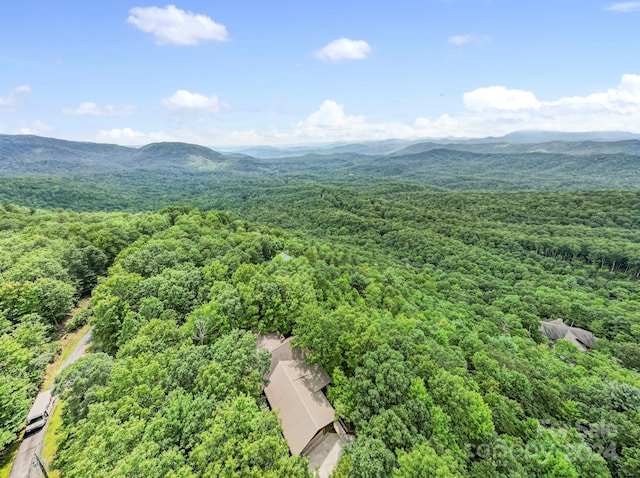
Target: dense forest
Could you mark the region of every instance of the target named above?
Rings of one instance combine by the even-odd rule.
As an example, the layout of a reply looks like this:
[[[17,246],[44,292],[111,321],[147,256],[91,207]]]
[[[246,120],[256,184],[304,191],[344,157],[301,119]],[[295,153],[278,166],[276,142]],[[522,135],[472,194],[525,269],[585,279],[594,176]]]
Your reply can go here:
[[[0,400],[2,407],[0,418],[0,448],[13,441],[17,433],[24,425],[24,420],[42,380],[45,366],[57,353],[52,341],[77,298],[91,293],[99,277],[105,274],[108,266],[120,251],[139,235],[133,222],[127,217],[115,213],[82,215],[71,212],[59,212],[41,211],[8,205],[0,206]]]
[[[51,329],[81,295],[91,293],[90,321],[94,327],[93,353],[64,371],[55,386],[63,401],[63,434],[54,466],[65,476],[304,476],[309,473],[304,458],[290,456],[276,418],[261,392],[266,358],[256,353],[254,331],[290,333],[333,378],[327,395],[339,414],[355,427],[357,441],[345,450],[335,476],[637,476],[640,472],[640,300],[638,295],[640,194],[620,191],[572,192],[453,193],[434,190],[414,183],[336,183],[294,180],[290,181],[248,181],[193,193],[192,202],[201,207],[183,206],[136,213],[80,213],[5,205],[2,215],[2,285],[3,337],[2,382],[3,403],[13,404],[0,418],[5,444],[15,435],[41,378],[42,366],[51,357]],[[557,318],[594,332],[601,340],[587,355],[562,339],[553,345],[539,332],[540,321]],[[150,194],[138,209],[151,209],[183,198]],[[67,198],[84,193],[66,189]]]
[[[606,145],[586,142],[571,153],[566,143],[544,144],[559,153],[539,153],[540,145],[511,145],[511,156],[495,144],[437,147],[420,143],[384,157],[361,153],[397,144],[347,146],[301,157],[258,159],[239,154],[225,155],[190,145],[154,145],[141,149],[37,140],[33,151],[51,150],[42,158],[4,138],[3,151],[12,158],[7,170],[28,172],[0,179],[0,450],[17,438],[34,397],[42,385],[45,366],[57,355],[57,336],[88,321],[93,327],[92,352],[61,372],[54,389],[64,403],[57,455],[52,465],[65,477],[110,476],[188,477],[231,476],[310,476],[306,457],[291,456],[278,419],[262,392],[270,357],[256,350],[256,331],[290,334],[332,378],[326,394],[339,417],[354,427],[357,439],[344,450],[333,477],[640,477],[640,194],[637,189],[637,141]],[[540,330],[540,322],[557,319],[592,332],[600,339],[587,354],[563,339],[552,344]],[[112,155],[117,164],[110,172],[79,173],[71,154],[86,154],[87,168]],[[69,322],[69,310],[89,296],[89,308]]]

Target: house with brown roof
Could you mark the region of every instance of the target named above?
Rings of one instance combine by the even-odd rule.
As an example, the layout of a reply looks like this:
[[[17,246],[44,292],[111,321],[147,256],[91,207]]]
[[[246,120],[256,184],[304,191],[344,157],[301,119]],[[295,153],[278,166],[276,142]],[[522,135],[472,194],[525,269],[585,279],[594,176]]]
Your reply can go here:
[[[579,328],[570,326],[564,323],[563,319],[557,319],[549,322],[541,322],[541,331],[553,342],[560,339],[568,340],[578,347],[583,352],[589,351],[592,346],[599,340],[589,331]]]
[[[308,456],[311,470],[318,470],[320,477],[328,476],[335,466],[344,445],[349,439],[339,425],[335,424],[335,411],[322,391],[331,381],[330,376],[316,364],[308,364],[305,359],[306,352],[302,349],[290,346],[294,337],[284,338],[279,333],[257,336],[257,347],[259,351],[268,350],[272,357],[270,371],[265,378],[269,381],[264,392],[271,408],[278,411],[284,435],[292,455],[301,455]]]
[[[258,336],[258,350],[269,350],[272,355],[270,371],[267,377],[268,383],[264,392],[272,409],[278,410],[285,438],[293,455],[303,454],[323,435],[333,429],[335,411],[322,391],[331,381],[330,376],[316,365],[306,364],[303,349],[290,347],[293,337],[283,338],[275,334]]]

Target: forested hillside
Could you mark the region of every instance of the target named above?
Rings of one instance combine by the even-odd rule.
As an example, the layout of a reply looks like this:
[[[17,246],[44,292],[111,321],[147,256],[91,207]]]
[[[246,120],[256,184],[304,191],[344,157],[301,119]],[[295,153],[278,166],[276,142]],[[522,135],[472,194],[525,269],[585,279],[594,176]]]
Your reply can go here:
[[[308,476],[307,458],[291,457],[277,418],[262,393],[269,358],[256,353],[255,331],[297,335],[296,341],[332,377],[327,396],[340,417],[355,427],[356,442],[346,448],[334,476],[637,477],[640,467],[640,193],[612,188],[638,188],[637,157],[631,153],[563,154],[537,153],[491,154],[440,149],[395,157],[378,157],[346,152],[263,160],[178,144],[93,151],[97,171],[80,173],[63,150],[75,146],[59,142],[60,157],[43,155],[27,167],[58,167],[59,175],[32,173],[0,179],[0,245],[0,447],[14,440],[43,377],[44,366],[57,354],[53,341],[76,300],[91,295],[89,311],[80,317],[94,325],[92,353],[64,371],[55,385],[64,403],[62,432],[54,466],[66,477],[107,476]],[[588,354],[563,339],[553,344],[540,332],[540,322],[559,318],[600,338]],[[108,154],[122,162],[107,173],[99,155]]]
[[[266,358],[256,355],[254,331],[290,333],[332,377],[328,396],[338,413],[355,426],[357,440],[340,461],[336,476],[590,476],[636,477],[640,471],[640,303],[638,299],[640,196],[634,192],[530,193],[442,193],[406,183],[332,185],[294,181],[278,183],[256,182],[192,196],[194,202],[235,211],[231,214],[184,207],[134,214],[78,214],[5,206],[3,255],[16,248],[16,259],[3,260],[3,289],[56,279],[71,299],[94,286],[96,275],[104,275],[91,294],[95,352],[66,370],[56,386],[65,401],[63,435],[55,465],[66,476],[306,476],[305,459],[290,457],[276,418],[260,391]],[[592,331],[602,340],[586,355],[564,340],[552,346],[539,330],[539,321],[557,318]],[[32,367],[33,373],[6,392],[18,406],[3,425],[11,434],[18,428],[42,368]],[[5,340],[18,341],[26,316],[5,299]],[[37,247],[50,247],[55,260],[38,277],[15,272],[40,270],[19,261],[41,264]],[[100,257],[99,267],[71,268],[68,249],[84,251],[84,257]],[[172,198],[147,197],[158,205]],[[294,259],[283,260],[278,253],[285,252]]]
[[[122,187],[144,195],[148,188],[162,184],[173,197],[205,186],[208,190],[228,187],[240,182],[261,180],[278,181],[309,179],[316,181],[409,181],[445,190],[577,190],[620,189],[635,190],[640,188],[640,140],[604,142],[567,142],[559,141],[531,144],[496,142],[420,143],[404,148],[394,141],[338,146],[330,148],[279,150],[283,155],[257,158],[241,154],[223,154],[202,146],[182,143],[157,143],[138,148],[101,144],[72,142],[34,136],[0,136],[0,201],[23,203],[27,196],[17,188],[28,178],[27,183],[43,186],[43,190],[29,195],[29,199],[40,206],[49,207],[53,204],[39,197],[69,179],[91,188],[96,184],[103,190],[117,194]]]
[[[638,43],[640,0],[540,2],[476,0],[191,2],[3,2],[0,22],[0,188],[0,478],[396,478],[640,478],[640,79]]]
[[[79,215],[71,212],[39,211],[22,207],[0,205],[0,402],[2,406],[0,414],[0,449],[15,440],[17,432],[24,426],[26,415],[41,384],[46,364],[52,360],[57,351],[52,343],[62,323],[78,298],[91,293],[97,282],[98,276],[105,274],[108,266],[118,253],[140,234],[132,218],[114,214]]]

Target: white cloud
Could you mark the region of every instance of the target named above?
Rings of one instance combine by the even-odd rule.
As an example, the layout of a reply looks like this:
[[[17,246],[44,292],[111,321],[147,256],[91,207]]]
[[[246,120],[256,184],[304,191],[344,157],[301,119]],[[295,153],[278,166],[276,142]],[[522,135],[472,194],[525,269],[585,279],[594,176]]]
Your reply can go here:
[[[166,107],[172,110],[177,111],[210,112],[214,113],[220,111],[222,105],[218,97],[215,95],[208,97],[205,95],[197,93],[193,93],[186,90],[179,90],[167,98],[162,99],[162,104]]]
[[[138,146],[156,142],[184,142],[205,145],[211,144],[213,139],[218,135],[218,131],[211,128],[204,128],[200,130],[184,129],[172,129],[164,131],[140,131],[129,127],[99,130],[94,137],[87,138],[87,140],[133,146]]]
[[[52,129],[49,125],[39,120],[36,120],[28,124],[23,124],[16,129],[11,132],[14,134],[37,135],[46,133]]]
[[[640,1],[629,1],[627,2],[620,2],[611,4],[603,9],[610,12],[619,13],[627,13],[636,11],[640,11]]]
[[[526,109],[536,109],[540,107],[540,103],[536,98],[534,94],[528,91],[513,89],[508,89],[503,86],[492,86],[477,89],[463,94],[463,101],[466,107],[471,110],[480,112],[493,109],[497,110],[516,111]]]
[[[582,97],[566,97],[555,101],[544,103],[545,107],[561,113],[571,112],[588,114],[589,112],[596,113],[623,115],[640,113],[640,75],[625,74],[622,78],[618,87],[609,89],[605,92],[594,93],[590,95]]]
[[[492,41],[490,36],[486,35],[480,35],[478,36],[474,35],[467,34],[463,35],[453,35],[448,38],[448,42],[452,45],[460,47],[467,44],[472,43],[480,45],[486,45]]]
[[[472,136],[495,135],[523,129],[540,129],[562,131],[595,131],[612,130],[631,131],[640,134],[640,75],[625,74],[617,87],[583,96],[565,97],[549,101],[539,101],[532,92],[520,90],[510,90],[504,87],[481,88],[465,94],[463,98],[468,110],[457,118],[462,124],[465,135]]]
[[[390,138],[411,138],[424,136],[445,135],[452,135],[458,133],[458,126],[456,121],[445,114],[433,121],[423,118],[419,118],[411,125],[397,122],[381,123],[370,123],[363,115],[349,115],[345,113],[344,106],[333,100],[325,100],[320,106],[318,110],[312,113],[305,119],[293,125],[292,129],[288,131],[281,131],[275,130],[262,132],[254,130],[236,131],[231,134],[216,140],[219,145],[295,144],[321,142],[373,140],[380,140]]]
[[[310,127],[341,127],[345,122],[354,123],[362,123],[365,119],[361,116],[351,116],[347,117],[344,113],[344,106],[332,100],[325,100],[317,111],[313,113],[304,121],[299,124]]]
[[[31,88],[27,85],[22,85],[13,89],[8,95],[4,96],[0,96],[0,107],[10,107],[15,106],[21,102],[25,95],[31,92]]]
[[[195,45],[208,40],[227,41],[229,37],[225,25],[217,23],[207,16],[200,14],[195,14],[189,11],[182,10],[173,5],[169,5],[163,8],[155,7],[137,7],[131,9],[127,22],[144,32],[154,34],[157,45],[178,45],[182,46]]]
[[[434,121],[421,117],[416,119],[413,126],[416,132],[419,132],[419,136],[430,137],[452,137],[461,135],[461,126],[458,120],[451,117],[447,114],[443,114]]]
[[[296,123],[288,131],[237,131],[218,140],[216,144],[240,145],[271,144],[288,144],[339,141],[356,141],[392,138],[407,138],[477,137],[496,136],[519,130],[592,131],[616,130],[640,133],[640,75],[625,74],[617,87],[584,96],[565,97],[549,101],[540,101],[533,92],[499,86],[479,88],[464,94],[462,99],[466,109],[456,114],[444,114],[434,119],[420,117],[411,123],[390,122],[384,123],[372,123],[365,116],[346,114],[344,106],[332,100],[325,100],[321,106],[304,120]]]
[[[453,45],[457,46],[461,46],[472,41],[473,37],[470,35],[454,35],[450,37],[449,36],[448,42]]]
[[[312,142],[317,141],[355,141],[367,139],[406,138],[428,136],[436,133],[441,136],[447,136],[455,133],[458,127],[457,122],[447,115],[443,115],[433,121],[423,118],[417,118],[413,124],[407,124],[395,122],[381,123],[371,123],[363,115],[347,115],[344,111],[344,106],[332,100],[325,100],[318,110],[310,115],[303,121],[296,124],[289,141],[300,142],[300,140]]]
[[[347,116],[344,112],[344,106],[332,100],[325,100],[317,111],[308,116],[304,121],[299,122],[296,126],[295,135],[309,138],[320,137],[329,138],[339,136],[350,136],[364,129],[370,129],[363,116]]]
[[[616,130],[640,133],[640,75],[624,74],[617,86],[587,95],[565,97],[549,100],[539,100],[533,92],[499,86],[479,88],[462,95],[464,110],[454,114],[443,114],[435,118],[418,117],[411,122],[372,122],[363,115],[348,113],[344,105],[332,99],[325,100],[316,111],[285,129],[258,130],[254,129],[235,131],[228,133],[206,128],[206,124],[199,125],[198,129],[176,129],[164,131],[141,132],[128,128],[100,131],[96,140],[138,145],[156,141],[182,141],[206,145],[227,146],[270,144],[275,145],[323,142],[377,140],[392,138],[417,139],[452,137],[476,137],[497,136],[519,130],[590,131],[605,131]]]
[[[133,145],[138,146],[154,142],[180,141],[180,138],[163,132],[144,132],[135,130],[129,127],[117,128],[106,130],[99,130],[94,139],[99,142],[114,143],[122,145]]]
[[[314,53],[315,57],[326,62],[339,62],[345,60],[361,60],[367,58],[370,54],[372,50],[369,44],[363,40],[353,40],[346,38],[341,38],[331,42],[319,50]]]
[[[62,110],[64,114],[76,116],[125,116],[132,115],[135,111],[135,106],[125,104],[119,105],[110,105],[100,106],[92,102],[83,102],[76,108],[66,108]]]
[[[130,140],[142,140],[146,137],[145,133],[140,132],[127,127],[128,128],[116,128],[108,130],[99,130],[97,136],[98,139],[104,141],[113,141],[118,142],[122,144],[130,144]]]

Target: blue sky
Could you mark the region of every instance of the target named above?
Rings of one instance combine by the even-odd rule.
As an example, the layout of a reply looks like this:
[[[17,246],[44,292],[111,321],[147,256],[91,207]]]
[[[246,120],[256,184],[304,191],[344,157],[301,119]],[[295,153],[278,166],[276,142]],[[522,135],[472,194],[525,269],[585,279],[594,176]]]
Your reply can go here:
[[[137,144],[168,140],[186,141],[215,146],[351,141],[370,139],[499,135],[522,129],[544,129],[568,131],[623,130],[640,133],[640,2],[473,0],[361,0],[185,1],[172,5],[161,3],[20,0],[3,5],[0,32],[0,133],[31,133],[68,139]]]

